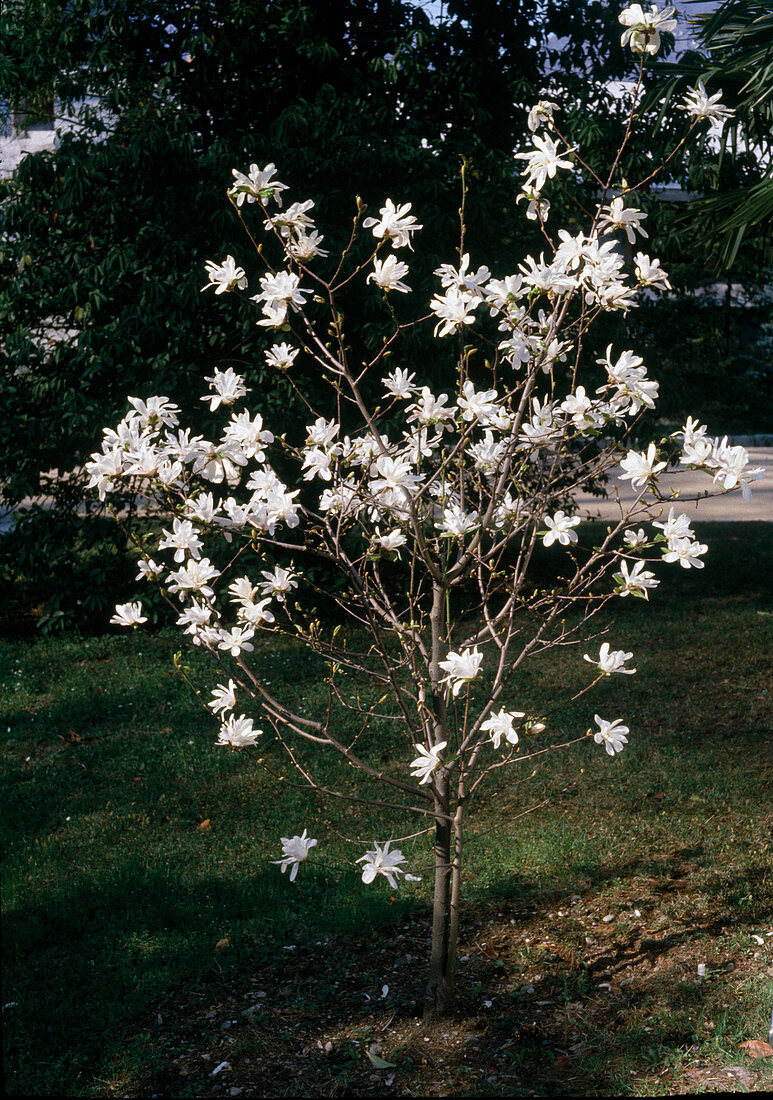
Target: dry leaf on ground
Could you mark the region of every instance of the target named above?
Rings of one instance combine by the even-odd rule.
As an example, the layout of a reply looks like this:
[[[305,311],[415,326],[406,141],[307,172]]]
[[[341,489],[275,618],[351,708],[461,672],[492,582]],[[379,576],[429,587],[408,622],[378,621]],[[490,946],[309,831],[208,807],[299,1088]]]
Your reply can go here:
[[[749,1057],[756,1059],[759,1058],[765,1058],[773,1056],[773,1048],[768,1042],[752,1039],[740,1043],[739,1047],[745,1051]]]

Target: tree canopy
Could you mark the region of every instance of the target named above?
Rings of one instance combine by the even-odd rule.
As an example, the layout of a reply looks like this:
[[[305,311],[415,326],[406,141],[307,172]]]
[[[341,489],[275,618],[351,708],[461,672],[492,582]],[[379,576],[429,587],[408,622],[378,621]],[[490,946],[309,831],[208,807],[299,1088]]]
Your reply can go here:
[[[435,267],[457,242],[460,169],[464,156],[468,186],[466,246],[477,262],[508,271],[539,242],[539,223],[525,221],[515,200],[520,186],[512,152],[528,143],[527,110],[546,90],[561,98],[565,130],[604,164],[620,143],[624,118],[611,84],[633,74],[632,64],[621,48],[617,8],[597,0],[448,0],[438,21],[408,0],[333,0],[323,5],[301,0],[198,0],[182,6],[166,0],[26,0],[4,5],[0,18],[0,82],[7,106],[33,112],[51,103],[71,124],[54,151],[27,156],[11,179],[0,181],[4,244],[0,248],[0,366],[4,433],[0,451],[0,499],[11,505],[53,490],[62,506],[76,507],[83,495],[78,480],[46,479],[46,471],[77,469],[93,450],[102,425],[122,415],[126,393],[163,392],[186,408],[194,381],[230,364],[243,373],[275,425],[290,427],[298,413],[291,384],[264,361],[265,333],[239,302],[202,295],[205,260],[240,254],[245,236],[235,210],[221,201],[234,169],[276,161],[283,179],[315,201],[327,228],[326,247],[339,248],[351,232],[353,193],[374,210],[388,197],[410,202],[424,227],[423,265],[414,269],[415,292],[426,294]],[[46,538],[36,534],[35,551],[61,561],[64,576],[72,568],[61,545],[73,539],[57,529]],[[380,340],[379,320],[365,300],[351,300],[363,341]],[[625,170],[645,176],[654,150],[674,137],[668,126],[652,129],[649,152]],[[587,175],[550,196],[559,211],[594,185]],[[92,562],[113,559],[89,543]],[[417,342],[411,353],[424,359],[434,352]],[[657,79],[648,64],[644,81]]]
[[[3,10],[0,78],[10,104],[51,101],[77,124],[54,152],[27,157],[3,190],[5,288],[1,294],[5,421],[15,426],[0,454],[0,475],[10,500],[38,491],[40,470],[65,467],[93,448],[94,434],[127,392],[149,380],[178,399],[212,362],[236,358],[280,411],[288,397],[260,365],[260,333],[242,313],[214,309],[200,294],[204,259],[234,251],[243,235],[236,219],[220,200],[234,167],[280,160],[283,177],[293,183],[301,176],[340,238],[349,231],[352,191],[371,204],[393,192],[413,198],[440,256],[455,229],[460,154],[469,159],[471,179],[470,240],[490,263],[514,244],[503,214],[514,202],[512,150],[525,133],[525,111],[552,66],[578,70],[592,62],[588,44],[604,37],[604,4],[537,0],[455,1],[439,26],[406,0],[340,0],[322,5],[280,0],[258,5],[240,0],[202,0],[183,6],[157,0],[30,0]],[[559,47],[550,35],[560,26],[569,40]],[[52,339],[55,329],[66,330],[67,339]]]

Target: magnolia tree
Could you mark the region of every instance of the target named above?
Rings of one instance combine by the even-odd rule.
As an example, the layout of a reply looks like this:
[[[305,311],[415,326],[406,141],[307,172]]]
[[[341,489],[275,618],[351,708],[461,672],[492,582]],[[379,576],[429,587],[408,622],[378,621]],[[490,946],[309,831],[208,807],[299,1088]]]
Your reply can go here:
[[[417,815],[434,835],[434,894],[426,1012],[442,1012],[452,996],[458,940],[465,818],[475,792],[495,770],[517,766],[557,746],[590,738],[611,756],[623,750],[630,732],[622,716],[594,714],[592,728],[561,734],[551,720],[560,702],[547,697],[537,711],[518,710],[512,687],[522,665],[548,649],[599,638],[593,619],[611,599],[648,597],[659,583],[654,564],[702,569],[705,551],[677,504],[679,472],[701,469],[718,492],[749,491],[748,455],[689,419],[671,448],[638,450],[629,443],[640,415],[655,406],[658,386],[633,350],[609,347],[599,362],[606,380],[591,389],[580,359],[584,337],[598,315],[635,308],[640,295],[670,287],[659,261],[636,249],[647,236],[644,213],[632,201],[645,180],[613,190],[633,127],[644,57],[657,51],[660,31],[673,29],[672,9],[644,11],[636,4],[622,12],[623,40],[641,57],[626,141],[606,179],[598,178],[562,137],[555,103],[541,100],[528,114],[534,147],[521,153],[525,217],[539,222],[546,248],[500,279],[465,254],[463,201],[459,262],[438,268],[439,290],[419,316],[403,317],[411,289],[409,257],[422,227],[405,204],[387,200],[376,218],[357,203],[352,237],[340,256],[330,258],[311,217],[312,201],[287,201],[273,164],[235,175],[228,194],[254,245],[257,221],[269,240],[255,247],[264,268],[249,299],[259,325],[283,334],[265,358],[291,380],[299,356],[313,361],[328,403],[303,395],[310,421],[296,439],[275,438],[258,411],[247,410],[245,380],[231,369],[214,371],[202,401],[224,418],[221,437],[211,441],[180,425],[179,411],[166,397],[129,398],[130,410],[88,465],[101,498],[133,485],[166,522],[160,541],[142,548],[139,575],[158,585],[189,645],[206,649],[222,669],[206,706],[220,722],[218,743],[242,750],[273,738],[304,786],[318,793]],[[303,713],[265,680],[253,645],[260,632],[297,638],[326,662],[327,702],[318,714]],[[636,492],[597,544],[586,546],[570,495],[612,473]],[[354,355],[338,303],[355,279],[382,299],[387,332],[375,352]],[[550,226],[547,190],[558,173],[580,173],[597,188],[597,205],[575,234]],[[434,392],[422,380],[420,365],[400,359],[400,340],[416,326],[431,326],[448,359],[446,392]],[[321,559],[342,576],[333,598],[358,631],[342,631],[303,611],[303,595],[316,593],[307,564]],[[383,836],[355,861],[363,881],[415,879],[394,839]],[[591,666],[582,695],[606,676],[634,674],[633,655],[606,642],[579,657]],[[232,256],[205,265],[214,293],[249,292],[247,272]],[[279,865],[292,881],[318,842],[304,831],[282,839]],[[728,112],[699,86],[681,104],[693,128]],[[530,566],[540,543],[562,561],[550,589],[530,584]],[[332,751],[349,765],[336,788],[319,778],[322,755]],[[148,621],[140,601],[118,606],[112,622],[131,627]],[[400,748],[390,754],[366,731],[392,721]]]

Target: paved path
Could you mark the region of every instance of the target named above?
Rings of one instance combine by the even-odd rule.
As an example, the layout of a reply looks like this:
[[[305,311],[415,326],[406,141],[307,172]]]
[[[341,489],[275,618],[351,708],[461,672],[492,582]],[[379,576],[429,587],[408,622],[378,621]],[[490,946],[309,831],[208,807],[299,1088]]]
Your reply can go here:
[[[758,481],[751,483],[752,502],[744,502],[740,492],[694,502],[674,502],[675,512],[685,512],[692,521],[756,521],[773,522],[773,447],[749,447],[750,468],[764,467],[766,472]],[[705,472],[686,470],[660,482],[662,486],[678,488],[683,497],[693,496],[700,492],[715,489],[712,479]],[[574,498],[579,514],[587,517],[611,520],[620,518],[620,508],[613,498],[601,500],[586,494],[580,494]],[[620,482],[616,478],[621,503],[626,507],[636,499],[636,492],[630,488],[630,481]],[[663,511],[668,515],[668,505]],[[612,480],[607,488],[611,491]]]

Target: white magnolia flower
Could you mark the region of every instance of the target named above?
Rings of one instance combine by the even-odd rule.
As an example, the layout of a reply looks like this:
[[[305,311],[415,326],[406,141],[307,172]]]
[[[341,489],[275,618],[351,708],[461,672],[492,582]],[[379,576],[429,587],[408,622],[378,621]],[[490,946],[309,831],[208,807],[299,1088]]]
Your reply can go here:
[[[275,622],[275,617],[269,606],[271,602],[269,596],[257,602],[245,601],[240,607],[238,613],[238,619],[249,627],[254,629],[259,626],[264,622],[271,623]],[[241,648],[248,648],[243,643]],[[225,648],[222,644],[220,648]]]
[[[497,528],[502,528],[517,520],[523,506],[523,502],[517,498],[513,498],[508,490],[501,499],[494,515],[494,521]]]
[[[307,831],[305,828],[301,836],[281,837],[283,852],[283,859],[270,861],[274,864],[279,865],[283,874],[291,866],[289,881],[294,882],[301,862],[306,860],[311,849],[318,844],[318,839],[307,837]]]
[[[326,489],[321,493],[319,506],[321,511],[336,514],[355,516],[361,510],[362,504],[359,495],[359,486],[349,478],[336,483],[334,488]]]
[[[237,266],[233,257],[228,255],[223,264],[218,264],[213,261],[206,261],[205,266],[209,281],[202,289],[203,291],[214,285],[216,294],[221,294],[231,290],[236,286],[240,289],[244,289],[247,285],[246,273],[242,268]]]
[[[710,97],[706,93],[703,83],[699,81],[696,87],[688,89],[682,103],[677,105],[678,109],[686,111],[689,115],[698,120],[705,119],[721,121],[732,116],[734,112],[721,103],[722,92],[719,92]]]
[[[517,306],[517,302],[524,297],[527,291],[523,286],[523,277],[519,274],[507,276],[501,280],[491,279],[484,289],[484,294],[486,301],[490,306],[491,317],[495,316],[499,312],[506,312],[512,317],[520,318],[523,314],[522,308]]]
[[[743,497],[747,502],[751,500],[751,490],[748,483],[763,476],[765,472],[764,468],[747,469],[749,462],[749,454],[742,445],[729,446],[726,436],[721,441],[713,440],[710,456],[705,464],[716,470],[713,481],[725,490],[730,490],[740,485]]]
[[[246,395],[249,391],[244,385],[242,376],[237,374],[230,367],[223,371],[215,369],[214,376],[205,378],[214,394],[201,397],[200,400],[210,402],[210,411],[214,411],[221,405],[230,406],[238,399]]]
[[[463,385],[457,401],[458,407],[462,412],[463,419],[468,422],[478,420],[485,425],[491,417],[496,416],[499,410],[496,389],[476,391],[473,382],[467,380]]]
[[[406,399],[413,395],[415,387],[415,374],[409,374],[408,371],[397,367],[394,371],[387,375],[382,379],[382,383],[387,391],[393,396],[402,399]]]
[[[642,452],[629,451],[626,457],[622,459],[621,466],[624,472],[620,476],[622,480],[630,479],[633,489],[643,488],[649,480],[666,467],[666,462],[656,462],[657,455],[654,443],[650,443],[646,453]]]
[[[315,205],[313,200],[307,200],[300,202],[295,202],[284,211],[266,219],[264,226],[266,231],[275,230],[284,241],[288,241],[293,235],[300,236],[304,235],[308,229],[313,229],[314,222],[307,214]]]
[[[235,693],[236,685],[233,679],[229,679],[227,685],[217,684],[213,691],[212,699],[207,705],[209,709],[216,713],[220,712],[222,715],[226,711],[234,709],[236,700]]]
[[[633,207],[625,208],[623,197],[615,197],[610,204],[602,208],[601,215],[598,225],[600,230],[607,227],[624,229],[629,243],[634,244],[637,232],[642,236],[646,238],[648,234],[640,223],[647,217],[645,213]]]
[[[432,775],[441,764],[440,754],[447,744],[445,740],[428,749],[416,742],[414,746],[420,755],[410,763],[411,774],[415,777],[420,779],[420,786],[429,782]]]
[[[228,590],[236,602],[251,602],[257,589],[246,575],[233,580],[229,585]]]
[[[448,404],[449,399],[447,394],[442,393],[436,397],[427,386],[423,388],[413,404],[409,406],[408,421],[413,422],[415,421],[425,426],[453,419],[457,410],[455,406]]]
[[[483,657],[476,646],[475,649],[464,649],[461,653],[449,652],[445,661],[439,662],[439,667],[448,674],[439,682],[449,684],[452,689],[453,696],[457,697],[463,686],[470,682],[478,676]]]
[[[661,43],[660,32],[670,32],[676,29],[677,21],[671,17],[675,14],[675,8],[670,6],[660,10],[652,3],[649,12],[645,12],[641,4],[634,3],[622,11],[618,18],[620,23],[627,28],[620,37],[622,46],[629,45],[633,52],[653,55],[657,53]]]
[[[195,644],[199,643],[195,641],[200,635],[203,628],[208,627],[213,613],[213,609],[194,599],[190,607],[186,608],[178,617],[176,621],[177,625],[184,628],[184,633],[193,635]],[[215,642],[219,640],[219,632],[216,637],[209,639]]]
[[[235,198],[237,206],[241,207],[245,199],[250,203],[258,202],[265,206],[271,198],[275,198],[280,207],[282,203],[281,192],[287,189],[287,185],[273,179],[277,168],[271,163],[261,170],[256,164],[251,164],[248,176],[235,169],[231,171],[236,181],[229,190],[228,194]]]
[[[658,383],[647,379],[643,360],[630,351],[624,351],[613,364],[611,356],[612,346],[608,345],[605,358],[596,360],[599,364],[605,367],[609,380],[608,386],[600,387],[596,393],[602,393],[612,386],[616,387],[615,400],[628,403],[630,413],[635,414],[643,407],[654,408],[658,392]]]
[[[479,296],[482,288],[491,278],[491,271],[483,265],[475,272],[469,271],[470,257],[466,252],[462,257],[459,269],[450,264],[443,264],[433,273],[440,278],[441,284],[444,288],[455,287],[460,290],[466,291],[475,296]]]
[[[332,447],[340,432],[340,424],[334,420],[327,420],[323,417],[318,417],[313,424],[306,426],[307,436],[307,443],[310,445],[315,445],[326,448]]]
[[[689,517],[683,513],[676,517],[673,506],[669,510],[668,518],[663,522],[653,521],[652,526],[662,530],[663,534],[670,544],[674,539],[692,538],[693,533],[691,529]]]
[[[594,741],[598,744],[604,744],[607,754],[613,755],[622,751],[623,747],[628,741],[629,728],[622,724],[622,720],[620,719],[609,722],[594,714],[594,718],[600,729],[594,734]]]
[[[437,295],[431,300],[430,307],[433,312],[440,319],[434,330],[435,336],[443,337],[459,330],[462,326],[472,324],[475,319],[474,311],[480,300],[478,296],[456,287],[450,287],[444,295]]]
[[[558,169],[571,169],[573,165],[571,160],[563,159],[574,151],[568,147],[560,154],[558,144],[548,135],[541,137],[535,133],[531,140],[535,148],[529,152],[515,154],[516,159],[523,159],[528,162],[522,174],[526,177],[526,186],[539,193],[542,189],[547,178],[554,178]]]
[[[405,283],[401,281],[409,272],[408,265],[400,261],[393,255],[389,255],[382,261],[374,259],[374,270],[367,278],[366,282],[373,282],[384,290],[393,290],[403,293],[411,292],[411,288]]]
[[[682,430],[674,433],[674,438],[683,438],[683,451],[680,461],[682,465],[697,466],[704,466],[711,455],[714,441],[707,436],[707,427],[689,416]]]
[[[587,304],[598,304],[601,309],[608,311],[615,311],[619,310],[625,313],[630,308],[638,304],[635,299],[636,289],[618,280],[594,284],[593,289],[588,291],[585,296]]]
[[[269,327],[277,327],[283,324],[286,318],[288,308],[296,310],[305,305],[305,296],[311,291],[300,286],[299,276],[292,272],[279,271],[275,274],[269,274],[260,278],[260,292],[251,299],[261,305],[265,316],[257,324]]]
[[[273,433],[263,428],[263,419],[260,414],[250,417],[249,411],[245,410],[241,413],[233,415],[224,432],[224,440],[228,443],[234,443],[241,449],[246,457],[261,462],[265,461],[265,455],[264,446],[274,441]]]
[[[167,577],[169,591],[182,593],[179,598],[183,599],[183,593],[187,591],[199,592],[205,597],[213,598],[214,592],[208,582],[220,576],[220,572],[212,564],[207,557],[199,561],[191,559],[179,570],[169,573]]]
[[[380,211],[380,220],[373,217],[367,217],[363,222],[363,228],[372,228],[373,234],[378,239],[390,239],[393,247],[398,248],[407,246],[411,248],[411,234],[424,227],[417,223],[415,217],[408,213],[411,209],[411,203],[396,207],[391,199],[387,198],[385,205]]]
[[[650,259],[645,253],[639,252],[634,256],[634,265],[638,281],[644,286],[654,286],[659,285],[664,288],[671,289],[667,273],[661,268],[659,259]]]
[[[303,228],[296,230],[295,234],[285,245],[286,251],[292,258],[300,262],[305,263],[317,257],[326,257],[329,253],[321,247],[324,237],[315,229],[309,232]]]
[[[477,511],[466,513],[457,503],[449,507],[444,508],[441,522],[436,525],[442,535],[453,538],[462,538],[480,525],[480,517]]]
[[[128,414],[128,418],[137,422],[142,430],[149,427],[155,428],[162,424],[169,427],[176,427],[179,422],[178,415],[181,409],[164,396],[151,396],[145,401],[139,398],[129,396],[127,400],[135,411]]]
[[[628,548],[634,549],[645,544],[648,540],[645,532],[641,527],[638,530],[628,529],[624,531],[623,541]]]
[[[584,655],[584,659],[598,668],[607,675],[617,672],[625,674],[634,674],[636,669],[625,667],[625,662],[634,655],[623,651],[611,651],[609,643],[605,642],[601,644],[598,658],[594,658],[587,654]]]
[[[545,515],[545,524],[549,529],[543,538],[543,543],[547,548],[557,541],[562,545],[578,542],[578,535],[571,529],[580,524],[581,520],[579,516],[571,517],[566,515],[562,510],[558,510],[553,518]]]
[[[403,491],[407,493],[413,493],[418,486],[420,479],[413,471],[410,460],[399,456],[380,455],[370,469],[374,479],[369,482],[370,491],[375,495],[380,495]]]
[[[116,486],[112,478],[119,478],[126,472],[124,468],[123,454],[119,449],[106,454],[94,453],[85,467],[89,475],[88,489],[97,487],[100,501],[104,501],[108,492],[112,492]]]
[[[561,434],[561,425],[560,412],[554,404],[546,399],[542,405],[537,397],[532,401],[533,411],[530,423],[524,425],[522,429],[522,437],[525,441],[525,445],[530,445],[536,447],[543,447],[560,438]]]
[[[254,729],[252,719],[240,714],[238,718],[232,715],[222,722],[217,743],[234,747],[245,747],[254,745],[263,731]]]
[[[524,186],[522,190],[517,196],[516,203],[527,201],[526,216],[527,220],[546,222],[549,215],[550,207],[550,202],[542,197],[534,188]]]
[[[703,568],[705,563],[699,557],[709,549],[707,545],[694,541],[689,537],[670,539],[668,546],[668,550],[663,556],[663,561],[669,563],[678,561],[683,568]]]
[[[314,447],[305,450],[302,464],[304,480],[311,480],[316,477],[326,481],[331,481],[333,476],[331,466],[336,456],[334,452]]]
[[[292,590],[298,587],[296,578],[297,574],[292,570],[277,566],[272,572],[262,570],[263,581],[259,586],[263,594],[268,597],[277,598],[280,602],[284,602],[286,595]]]
[[[587,258],[589,240],[581,231],[574,236],[562,229],[557,232],[561,242],[556,250],[555,257],[567,270],[577,270]]]
[[[242,650],[248,651],[252,651],[254,647],[249,640],[254,636],[254,630],[250,627],[234,627],[229,630],[225,629],[221,631],[218,646],[219,649],[230,652],[233,657],[238,657]]]
[[[405,872],[398,864],[405,862],[405,858],[400,850],[389,851],[390,841],[386,842],[382,847],[374,840],[374,849],[369,851],[356,861],[364,864],[362,875],[362,881],[366,884],[371,884],[378,875],[383,875],[387,880],[392,888],[397,888],[396,876]]]
[[[220,509],[219,503],[216,503],[211,492],[200,493],[195,499],[189,499],[186,503],[186,511],[196,520],[204,524],[211,524],[216,518]]]
[[[127,627],[134,626],[147,621],[147,617],[142,614],[143,609],[140,601],[136,601],[123,604],[117,604],[115,608],[115,613],[109,621],[113,624]]]
[[[187,555],[195,559],[200,558],[200,551],[203,545],[198,536],[198,531],[189,520],[181,520],[177,517],[173,521],[173,531],[162,530],[162,538],[158,544],[158,549],[175,548],[174,560],[180,564]]]
[[[620,586],[618,593],[622,598],[632,594],[648,600],[648,589],[656,587],[659,583],[652,572],[645,569],[645,562],[638,561],[629,572],[628,563],[624,560],[621,564],[621,573],[613,576]]]
[[[499,749],[503,735],[509,744],[514,745],[518,743],[518,735],[515,729],[515,725],[519,719],[525,718],[525,712],[508,712],[503,708],[498,712],[490,716],[481,726],[481,732],[488,732],[495,748]]]
[[[298,349],[293,347],[285,342],[274,345],[264,353],[267,364],[281,370],[288,370],[292,365],[298,353]]]
[[[482,470],[488,474],[493,474],[504,458],[508,449],[508,441],[504,439],[495,440],[493,430],[486,428],[484,435],[484,440],[472,445],[467,449],[467,453],[473,458],[476,468]]]
[[[139,580],[142,579],[149,580],[158,577],[163,571],[163,566],[156,562],[151,558],[147,558],[138,562],[138,567],[139,571],[135,579]]]
[[[569,394],[565,400],[561,403],[560,408],[570,417],[573,424],[580,430],[593,426],[599,422],[599,414],[594,409],[594,403],[587,395],[584,387],[578,386],[574,394]]]
[[[557,103],[547,100],[539,100],[530,110],[528,115],[527,122],[529,130],[533,133],[537,131],[541,126],[547,125],[549,129],[553,127],[553,112],[559,108]]]
[[[382,535],[379,528],[377,526],[374,535],[372,539],[372,543],[381,550],[387,552],[399,552],[399,549],[407,543],[406,535],[397,527],[386,534]]]
[[[577,284],[576,277],[568,273],[560,262],[547,264],[543,253],[537,263],[531,255],[526,257],[524,263],[518,265],[523,274],[524,285],[551,297],[574,290]]]

